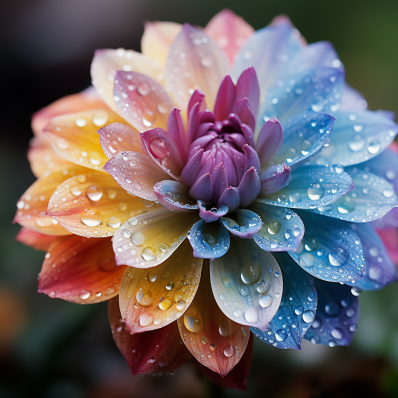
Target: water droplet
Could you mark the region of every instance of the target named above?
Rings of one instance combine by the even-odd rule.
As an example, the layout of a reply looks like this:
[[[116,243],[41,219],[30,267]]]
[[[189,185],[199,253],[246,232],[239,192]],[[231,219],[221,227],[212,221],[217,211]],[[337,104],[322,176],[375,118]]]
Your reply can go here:
[[[277,221],[272,221],[268,226],[268,230],[269,234],[273,235],[277,234],[280,230],[281,226],[279,222]]]
[[[157,109],[159,113],[163,114],[167,113],[167,112],[169,108],[168,103],[166,102],[162,102],[157,105]]]
[[[223,352],[226,357],[229,358],[233,356],[235,352],[235,350],[233,346],[227,346],[225,347]]]
[[[294,193],[293,193],[289,195],[289,198],[290,202],[294,203],[300,201],[301,199],[301,194],[298,192]]]
[[[382,270],[381,268],[376,266],[373,266],[369,268],[368,273],[369,278],[376,281],[381,279],[382,277]]]
[[[222,278],[222,283],[223,281],[224,286],[228,288],[232,286],[232,282],[233,283],[231,278],[227,276]]]
[[[201,342],[204,344],[206,344],[210,341],[204,336],[201,337]]]
[[[247,287],[244,287],[240,288],[239,292],[241,296],[246,297],[249,295],[249,289]]]
[[[344,338],[344,331],[340,328],[336,328],[331,331],[331,333],[332,337],[336,339],[336,340],[340,340]]]
[[[387,198],[389,198],[393,196],[394,194],[393,190],[388,188],[386,189],[384,189],[383,192],[383,196]]]
[[[348,318],[352,318],[353,317],[356,315],[356,310],[352,308],[351,308],[346,311],[346,315]]]
[[[234,317],[237,317],[238,318],[242,316],[243,314],[242,310],[240,308],[236,308],[238,309],[235,309],[233,313]]]
[[[127,210],[127,204],[125,203],[120,203],[118,206],[119,211],[123,212]],[[130,223],[131,225],[131,222]]]
[[[42,216],[44,217],[40,217],[36,218],[35,222],[37,226],[44,228],[49,227],[53,225],[52,220],[53,220],[51,217],[47,216]]]
[[[139,290],[136,295],[136,299],[139,305],[146,307],[150,306],[153,302],[153,298],[152,293],[148,290]]]
[[[60,139],[57,139],[55,143],[56,143],[57,147],[62,150],[67,150],[69,148],[69,144],[68,141],[63,138],[58,138]]]
[[[169,297],[162,297],[159,302],[159,308],[164,311],[169,309],[173,303],[173,300]]]
[[[187,312],[184,315],[184,324],[187,330],[191,332],[196,333],[200,331],[202,329],[203,325],[203,320],[201,314],[195,309],[197,308],[189,308]]]
[[[328,256],[330,264],[334,266],[340,266],[344,264],[348,261],[349,257],[349,256],[346,250],[340,247],[335,247],[332,251]]]
[[[149,127],[153,125],[153,124],[156,120],[156,116],[153,112],[150,112],[143,114],[142,119],[142,123],[145,125],[143,126]]]
[[[251,262],[245,264],[241,271],[241,278],[244,283],[250,285],[256,283],[260,279],[261,273],[261,268],[258,262]]]
[[[208,233],[203,233],[202,235],[203,241],[207,243],[211,246],[213,246],[216,242],[215,238],[210,234]]]
[[[285,329],[280,329],[275,332],[275,339],[280,342],[282,342],[286,340],[288,336],[288,334]]]
[[[304,156],[308,155],[308,154],[312,147],[312,143],[310,141],[306,140],[302,143],[301,150],[301,152]]]
[[[259,300],[259,303],[262,308],[267,308],[272,304],[273,300],[272,296],[268,294],[261,296]]]
[[[157,274],[153,271],[150,271],[147,276],[148,280],[153,283],[154,282],[155,282],[157,278]]]
[[[263,280],[259,281],[257,286],[256,287],[257,292],[261,294],[266,293],[270,288],[270,282],[267,278],[267,280]]]
[[[307,310],[303,313],[302,318],[305,323],[311,323],[315,318],[315,314],[314,312],[310,310]]]
[[[338,209],[337,207],[338,212],[342,214],[346,214],[351,212],[355,210],[355,203],[354,201],[349,199],[350,198],[343,198],[338,205]]]
[[[91,295],[91,291],[87,291],[83,290],[79,295],[79,298],[82,300],[87,300]]]
[[[153,315],[149,314],[141,314],[140,317],[140,326],[145,327],[151,325],[153,323],[154,319]]]
[[[139,84],[137,90],[140,95],[144,96],[148,94],[151,90],[151,87],[149,83],[147,82],[143,82]]]
[[[166,286],[167,291],[168,290],[170,290],[174,287],[174,283],[173,282],[169,282]]]
[[[310,252],[315,250],[318,248],[319,244],[317,240],[313,238],[306,238],[304,242],[304,246],[306,250]]]
[[[147,261],[153,261],[157,259],[157,252],[151,247],[145,247],[142,251],[141,255],[144,260]]]
[[[369,143],[368,148],[369,153],[374,154],[376,154],[380,149],[380,142],[377,140],[373,140]]]
[[[89,186],[86,191],[86,196],[92,201],[98,201],[102,198],[103,194],[103,190],[99,187],[94,185],[90,186]]]
[[[300,257],[300,265],[307,267],[312,267],[314,264],[315,259],[314,258],[312,254],[308,253],[303,253]]]
[[[75,124],[79,127],[83,127],[87,124],[87,120],[83,118],[76,118],[75,120]]]
[[[177,310],[183,310],[185,308],[186,304],[187,303],[183,300],[181,300],[177,302],[176,306]]]
[[[99,226],[102,222],[102,218],[100,213],[98,212],[91,212],[94,214],[88,214],[81,217],[81,222],[87,226],[92,227]]]
[[[325,191],[323,187],[320,184],[316,183],[312,183],[308,189],[308,195],[311,200],[316,200],[320,199],[323,195]]]
[[[222,317],[220,321],[219,328],[219,334],[224,337],[229,337],[233,335],[235,331],[234,323],[228,318],[226,317]]]
[[[70,192],[75,196],[77,196],[81,195],[81,192],[79,188],[77,187],[73,187]]]
[[[247,307],[244,311],[244,316],[245,320],[249,323],[254,323],[258,321],[258,314],[256,310],[252,307]]]
[[[121,224],[121,222],[119,218],[117,217],[112,217],[108,220],[107,224],[109,227],[114,228],[119,228]]]
[[[361,291],[362,290],[357,287],[352,287],[351,290],[352,295],[357,297],[358,296],[360,295]]]
[[[101,155],[97,152],[94,151],[89,154],[89,162],[95,166],[97,166],[101,164],[101,159],[102,161]]]
[[[213,58],[211,54],[205,54],[201,59],[200,61],[202,65],[202,66],[206,67],[210,67],[213,63]]]
[[[131,236],[131,240],[134,245],[139,246],[143,245],[143,244],[145,240],[143,233],[139,231],[137,231]]]
[[[360,135],[356,135],[353,139],[349,144],[349,148],[354,152],[360,151],[364,147],[365,143],[365,141]],[[355,126],[354,127],[355,129]]]
[[[386,178],[390,180],[393,180],[394,179],[396,175],[394,171],[392,170],[387,170],[386,173]]]
[[[326,314],[333,317],[333,316],[337,316],[340,312],[340,309],[338,305],[334,302],[331,302],[325,305],[325,310]]]

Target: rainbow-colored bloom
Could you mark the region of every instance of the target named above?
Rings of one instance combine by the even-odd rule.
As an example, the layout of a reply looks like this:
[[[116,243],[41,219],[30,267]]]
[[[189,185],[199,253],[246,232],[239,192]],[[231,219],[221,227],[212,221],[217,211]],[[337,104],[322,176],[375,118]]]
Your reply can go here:
[[[388,148],[398,131],[390,112],[370,112],[362,96],[345,84],[343,66],[331,44],[324,41],[308,45],[286,17],[277,17],[269,26],[256,32],[244,21],[226,9],[214,17],[205,29],[171,23],[147,23],[142,43],[142,54],[125,49],[96,51],[91,69],[93,88],[55,103],[36,114],[32,122],[35,136],[28,156],[37,180],[20,199],[15,220],[23,226],[18,239],[47,252],[39,280],[39,292],[77,303],[95,303],[109,299],[109,314],[114,338],[134,374],[161,373],[171,371],[193,356],[208,369],[222,376],[224,385],[243,389],[251,358],[251,333],[274,347],[300,349],[302,339],[331,346],[350,344],[359,314],[357,294],[362,290],[377,290],[396,280],[396,269],[375,229],[392,226],[397,202],[398,156]]]

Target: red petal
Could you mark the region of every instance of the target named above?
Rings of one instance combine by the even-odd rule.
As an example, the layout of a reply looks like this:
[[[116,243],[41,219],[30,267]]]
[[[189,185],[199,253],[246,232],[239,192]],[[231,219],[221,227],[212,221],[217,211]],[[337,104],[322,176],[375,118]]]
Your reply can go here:
[[[221,387],[231,389],[236,389],[240,390],[245,391],[247,387],[247,377],[249,373],[252,361],[253,351],[253,336],[251,333],[249,342],[245,352],[243,356],[239,362],[232,370],[228,375],[223,378],[221,376],[202,365],[200,367],[203,373],[214,383]]]
[[[114,341],[127,362],[133,375],[142,374],[156,374],[168,372],[172,372],[192,358],[189,352],[181,341],[176,322],[174,322],[163,328],[152,331],[131,335],[130,334],[121,317],[118,296],[108,301],[108,314]]]
[[[51,235],[46,235],[30,229],[22,227],[16,236],[16,240],[28,246],[32,247],[37,250],[43,251],[47,251],[50,246],[57,236]]]
[[[74,303],[85,304],[95,303],[107,300],[118,294],[121,281],[126,268],[125,266],[115,266],[114,255],[110,238],[85,238],[75,235],[70,235],[57,238],[50,247],[45,257],[40,276],[38,289],[39,293],[44,293],[53,298],[60,298]]]

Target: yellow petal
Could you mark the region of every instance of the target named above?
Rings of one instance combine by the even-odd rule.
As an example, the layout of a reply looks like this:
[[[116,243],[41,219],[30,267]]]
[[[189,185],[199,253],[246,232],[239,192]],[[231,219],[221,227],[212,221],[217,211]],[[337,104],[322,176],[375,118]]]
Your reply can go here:
[[[108,160],[107,156],[103,153],[100,142],[100,136],[96,133],[103,125],[125,121],[112,111],[98,110],[88,110],[88,111],[54,117],[44,130],[55,152],[63,158],[73,163],[84,166],[91,169],[103,171],[102,168]]]
[[[68,235],[70,233],[59,225],[57,221],[46,215],[47,208],[50,198],[59,185],[73,176],[86,172],[85,168],[73,165],[71,168],[58,171],[47,176],[40,178],[28,188],[17,203],[17,212],[14,221],[25,227],[38,232],[49,235]]]
[[[147,22],[145,25],[144,33],[142,37],[141,44],[142,53],[152,59],[157,61],[161,66],[165,67],[168,52],[172,43],[182,28],[183,25],[172,22]]]
[[[115,234],[113,241],[116,263],[119,265],[127,265],[138,268],[149,268],[157,266],[166,260],[178,247],[183,242],[192,226],[199,218],[197,212],[187,213],[175,213],[161,206],[151,213],[143,214],[133,218],[123,224]]]
[[[142,54],[131,50],[126,50],[121,48],[116,50],[110,49],[96,50],[91,66],[91,76],[93,84],[107,105],[115,112],[122,115],[113,97],[113,92],[115,76],[115,71],[132,71],[144,74],[152,78],[164,86],[165,77],[163,67],[160,66],[159,63]]]
[[[54,218],[67,230],[75,234],[88,237],[101,237],[112,236],[120,225],[132,217],[148,211],[148,206],[154,203],[145,201],[140,198],[128,194],[124,189],[119,186],[111,176],[103,173],[95,172],[91,172],[86,174],[81,174],[67,180],[56,189],[49,202],[47,214]]]
[[[198,288],[203,260],[194,258],[192,254],[192,249],[188,241],[184,241],[178,249],[166,261],[154,268],[149,269],[141,269],[128,267],[123,278],[120,289],[119,297],[121,313],[131,334],[147,331],[163,327],[173,322],[183,314],[192,301]]]

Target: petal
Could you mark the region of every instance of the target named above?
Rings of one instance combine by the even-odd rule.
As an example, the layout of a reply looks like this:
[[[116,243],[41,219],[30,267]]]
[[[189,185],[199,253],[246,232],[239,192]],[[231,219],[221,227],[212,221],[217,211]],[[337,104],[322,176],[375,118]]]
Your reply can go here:
[[[212,179],[210,173],[206,173],[195,181],[194,185],[190,189],[189,193],[191,197],[197,200],[202,200],[207,203],[210,203],[212,199],[213,190],[212,189]]]
[[[47,251],[52,242],[58,237],[53,235],[46,235],[39,232],[34,231],[23,226],[19,231],[15,238],[19,242],[20,242],[37,250],[43,251]]]
[[[92,83],[95,87],[105,103],[115,112],[119,113],[120,111],[114,99],[113,94],[115,75],[115,71],[132,71],[144,74],[154,79],[160,84],[164,84],[165,75],[162,67],[157,62],[142,54],[131,50],[127,50],[120,48],[116,50],[108,49],[96,50],[91,66],[91,73]]]
[[[229,210],[227,205],[222,205],[217,208],[213,208],[213,207],[209,210],[206,209],[206,207],[203,202],[199,200],[198,202],[199,208],[199,214],[201,219],[208,223],[211,222],[216,221],[221,217],[228,213]]]
[[[57,116],[94,109],[100,109],[109,110],[109,108],[101,99],[94,87],[90,86],[90,87],[76,94],[69,95],[58,100],[35,113],[32,118],[32,128],[36,136],[40,136],[44,129],[51,119]]]
[[[183,314],[192,302],[198,288],[202,267],[203,260],[193,258],[190,244],[186,240],[166,261],[151,270],[128,267],[121,284],[119,298],[121,314],[131,334],[139,333],[161,328],[173,322]]]
[[[252,66],[256,71],[261,93],[260,103],[265,98],[270,87],[274,86],[279,77],[284,73],[286,66],[300,51],[300,45],[294,34],[293,30],[290,26],[284,25],[267,27],[257,31],[248,39],[239,52],[236,57],[233,69],[233,76],[236,81],[243,71]]]
[[[297,208],[312,209],[316,207],[325,206],[336,201],[338,199],[354,188],[352,180],[349,174],[342,172],[340,168],[338,174],[333,167],[329,168],[320,166],[303,166],[291,173],[291,178],[288,186],[273,194],[267,195],[259,199],[260,202],[276,206]]]
[[[173,107],[173,102],[169,96],[158,82],[145,74],[134,72],[115,71],[115,83],[113,93],[113,97],[119,109],[119,113],[138,131],[144,131],[151,127],[155,127],[166,128],[168,116]]]
[[[305,234],[304,239],[297,252],[288,252],[292,257],[303,269],[316,278],[331,282],[345,282],[362,278],[364,274],[364,254],[360,239],[353,229],[348,224],[338,220],[303,211],[299,213],[305,225]]]
[[[224,53],[213,40],[208,37],[203,31],[188,24],[184,24],[182,30],[178,35],[171,46],[168,56],[166,66],[166,81],[177,103],[181,109],[186,109],[192,92],[189,90],[199,89],[203,91],[206,97],[206,102],[209,109],[213,109],[217,93],[218,88],[221,82],[222,78],[228,74],[228,62]]]
[[[297,38],[299,41],[300,46],[303,48],[307,46],[308,45],[305,39],[295,27],[289,17],[283,14],[282,14],[273,18],[269,26],[286,25],[287,25],[294,29],[294,35],[298,37]]]
[[[313,278],[307,273],[300,269],[287,253],[276,253],[275,257],[280,265],[282,271],[284,286],[281,304],[276,314],[272,319],[265,331],[254,328],[250,330],[262,341],[278,348],[300,350],[303,337],[314,321],[317,307],[317,294],[314,285]]]
[[[341,99],[340,111],[364,111],[367,107],[367,103],[363,96],[356,90],[351,87],[347,84],[345,84]]]
[[[331,347],[338,346],[345,346],[349,345],[356,329],[359,316],[359,305],[358,298],[351,293],[352,287],[335,283],[330,283],[314,279],[318,297],[318,307],[315,319],[311,327],[306,334],[304,338],[315,344],[327,345]]]
[[[228,207],[229,211],[233,211],[239,207],[240,203],[240,196],[238,188],[234,187],[230,187],[226,189],[225,189],[220,198],[218,202],[218,207],[222,207],[224,205]]]
[[[253,201],[258,195],[261,189],[260,180],[258,173],[253,166],[252,168],[248,169],[245,173],[239,184],[238,188],[241,200],[240,205],[242,207],[246,207],[253,202]]]
[[[42,135],[31,138],[30,144],[27,156],[33,173],[37,177],[44,177],[49,175],[50,173],[66,169],[71,167],[71,163],[56,154],[47,138]]]
[[[233,112],[237,114],[243,123],[249,126],[253,132],[255,129],[256,123],[256,119],[255,114],[251,105],[248,99],[244,98],[236,102]]]
[[[211,175],[212,183],[212,201],[213,203],[217,202],[219,198],[223,192],[229,185],[227,173],[226,168],[223,163],[219,163],[214,169]]]
[[[282,125],[290,118],[296,115],[307,111],[322,112],[328,113],[337,111],[339,104],[340,98],[344,85],[344,71],[336,68],[317,68],[291,77],[282,82],[283,84],[270,91],[269,94],[260,108],[259,117],[265,120],[274,117],[281,121]],[[288,86],[288,93],[285,91]],[[331,96],[331,92],[336,94]]]
[[[194,183],[202,166],[203,153],[204,151],[202,147],[201,149],[197,150],[187,163],[182,171],[181,175],[181,179],[184,184],[191,187]]]
[[[177,108],[173,108],[169,115],[167,123],[167,130],[172,138],[173,141],[177,147],[183,164],[184,165],[186,164],[188,148],[188,138],[185,132],[184,125],[181,115],[181,111]]]
[[[365,223],[360,225],[355,224],[351,224],[354,230],[360,238],[364,253],[365,258],[364,277],[358,280],[350,282],[345,283],[363,290],[378,290],[397,280],[397,272],[394,264],[390,258],[384,245],[383,242],[372,225],[368,223]]]
[[[193,249],[193,256],[199,258],[209,258],[211,259],[221,257],[228,251],[230,243],[230,237],[228,232],[221,223],[217,222],[206,223],[204,220],[200,220],[193,225],[189,233],[188,238]]]
[[[38,292],[47,294],[50,298],[58,298],[78,304],[91,304],[108,300],[118,294],[121,281],[126,268],[123,266],[117,267],[114,260],[114,255],[110,238],[94,239],[89,239],[74,235],[57,238],[49,248],[40,273],[38,288]]]
[[[56,172],[49,175],[38,179],[32,185],[22,196],[17,203],[17,212],[14,221],[25,227],[44,234],[51,235],[67,235],[70,233],[54,220],[46,214],[49,200],[59,185],[73,176],[86,172],[88,170],[82,167],[74,166],[71,168]]]
[[[216,120],[221,121],[227,119],[229,114],[233,111],[233,108],[235,104],[236,98],[236,88],[233,82],[231,77],[227,74],[222,81],[218,90],[217,96],[214,109],[214,113]]]
[[[277,311],[281,300],[283,285],[279,265],[271,254],[262,250],[251,240],[234,239],[227,254],[222,257],[211,261],[210,269],[211,281],[214,296],[217,303],[226,316],[238,323],[255,327],[265,330],[268,324]]]
[[[165,372],[172,372],[179,367],[190,360],[191,356],[182,341],[177,327],[177,323],[174,322],[164,328],[138,334],[131,335],[122,320],[119,308],[119,299],[116,297],[108,301],[108,312],[113,338],[118,348],[126,360],[133,375],[143,374],[161,374]]]
[[[123,152],[118,154],[108,161],[104,167],[104,170],[108,172],[116,181],[121,187],[131,194],[135,195],[147,200],[154,201],[157,199],[153,191],[153,186],[158,182],[167,179],[169,176],[147,155],[134,152]]]
[[[398,230],[396,229],[384,229],[382,230],[377,230],[377,232],[382,240],[384,245],[391,260],[396,264],[398,264],[398,248],[397,244],[398,240]]]
[[[169,133],[160,128],[155,128],[141,133],[140,136],[143,144],[156,164],[173,178],[178,178],[181,174],[184,164],[180,156],[178,148]]]
[[[193,224],[197,221],[198,217],[195,213],[174,213],[165,208],[161,207],[156,209],[152,212],[143,214],[132,218],[121,226],[117,231],[113,239],[113,245],[117,264],[123,264],[139,268],[149,268],[157,266],[171,256],[184,240]]]
[[[54,150],[61,157],[73,163],[95,170],[101,170],[108,159],[103,152],[101,147],[100,138],[97,133],[100,127],[107,123],[124,122],[121,118],[113,112],[102,110],[90,110],[83,112],[60,116],[53,118],[44,131]]]
[[[267,121],[262,127],[258,135],[256,147],[262,166],[266,166],[270,160],[278,151],[282,145],[284,135],[282,127],[280,123],[277,119],[273,118]]]
[[[89,237],[103,237],[112,236],[120,225],[133,216],[146,212],[153,203],[145,203],[141,198],[130,195],[116,183],[112,177],[103,173],[94,172],[86,174],[80,174],[67,180],[59,186],[51,197],[48,205],[47,214],[57,220],[62,227],[66,230],[78,235]]]
[[[224,9],[217,14],[210,20],[205,29],[206,34],[212,38],[224,51],[228,58],[230,64],[232,65],[236,55],[247,39],[254,33],[254,29],[243,19],[235,14],[230,9]]]
[[[160,66],[165,66],[168,52],[172,43],[180,32],[183,25],[172,22],[156,22],[145,22],[144,27],[144,33],[141,40],[141,50],[144,55],[158,62]]]
[[[289,184],[290,180],[291,173],[291,169],[284,163],[278,165],[274,165],[262,172],[260,178],[261,183],[261,187],[260,194],[264,195],[276,193]]]
[[[259,83],[257,77],[255,69],[253,67],[249,67],[249,68],[243,71],[239,78],[237,82],[236,89],[236,96],[237,100],[247,98],[250,104],[253,111],[255,118],[257,115],[259,105],[260,93]]]
[[[364,171],[352,166],[345,169],[346,172],[351,175],[355,189],[330,205],[321,207],[312,210],[313,212],[322,214],[329,217],[332,217],[352,222],[367,222],[375,220],[387,214],[398,202],[397,196],[394,194],[394,190],[391,184],[386,180],[371,173]],[[343,170],[342,167],[336,165],[335,169]]]
[[[200,363],[223,377],[227,375],[240,360],[244,353],[248,344],[250,333],[248,327],[244,327],[232,321],[221,312],[214,299],[211,289],[209,273],[209,268],[206,263],[203,269],[202,276],[198,291],[192,303],[184,315],[177,321],[181,337],[189,350]]]
[[[296,168],[307,161],[312,156],[321,150],[329,141],[329,137],[333,136],[334,132],[333,125],[336,119],[329,115],[321,113],[307,112],[306,113],[297,115],[289,119],[283,126],[284,135],[283,144],[275,155],[271,160],[271,164],[277,164],[285,162],[289,166]]]
[[[160,204],[165,207],[172,211],[181,212],[189,212],[193,210],[197,210],[199,207],[192,199],[189,195],[188,188],[183,184],[179,182],[172,180],[165,180],[158,183],[154,186],[154,192]]]
[[[254,335],[250,334],[250,338],[246,349],[241,359],[229,373],[224,377],[221,376],[202,365],[201,364],[201,369],[204,374],[209,378],[211,382],[223,388],[231,389],[235,389],[245,391],[247,387],[247,377],[252,363],[253,351],[253,336]]]
[[[102,149],[106,156],[110,159],[117,154],[123,152],[127,151],[138,152],[142,152],[141,144],[141,140],[138,132],[129,126],[125,124],[119,123],[114,123],[105,126],[97,131],[100,137],[100,141]]]
[[[276,207],[267,205],[256,200],[250,207],[253,211],[259,215],[264,223],[261,229],[253,238],[259,247],[266,251],[296,251],[304,235],[304,224],[298,215],[290,209]]]
[[[340,164],[344,166],[354,165],[365,161],[371,159],[379,154],[391,144],[398,131],[398,126],[391,120],[377,112],[365,111],[361,112],[335,112],[337,118],[333,128],[333,133],[330,138],[330,145],[311,161],[312,163],[323,164]]]
[[[222,223],[227,230],[232,234],[241,238],[248,239],[252,238],[262,227],[263,223],[260,217],[254,212],[250,210],[246,209],[238,209],[227,217],[222,217],[221,219]]]

